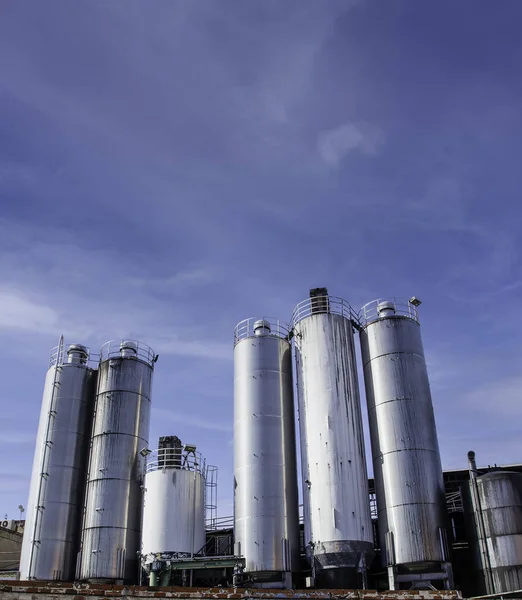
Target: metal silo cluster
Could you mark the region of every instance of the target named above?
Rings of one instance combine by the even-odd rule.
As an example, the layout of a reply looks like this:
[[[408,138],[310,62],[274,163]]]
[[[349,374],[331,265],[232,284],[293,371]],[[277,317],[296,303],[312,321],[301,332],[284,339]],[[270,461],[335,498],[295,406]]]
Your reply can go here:
[[[60,343],[52,352],[43,395],[20,566],[21,579],[130,583],[140,582],[144,573],[151,586],[186,585],[208,581],[260,588],[318,587],[323,588],[367,588],[370,576],[393,590],[416,588],[447,590],[453,588],[446,495],[429,382],[420,329],[417,298],[374,300],[356,311],[343,299],[330,296],[325,288],[317,288],[294,308],[289,324],[269,317],[242,320],[234,330],[234,528],[225,535],[229,550],[219,553],[216,503],[217,468],[208,466],[194,445],[184,443],[176,436],[160,437],[157,450],[148,449],[152,380],[157,357],[147,345],[127,340],[106,343],[95,357],[84,345]],[[495,469],[477,470],[473,452],[469,453],[469,478],[461,494],[463,513],[467,518],[478,588],[491,595],[522,588],[522,472]],[[371,511],[355,335],[359,335],[377,506]],[[303,521],[298,520],[300,495],[303,507]]]
[[[302,492],[304,509],[304,548],[308,565],[308,584],[318,587],[367,587],[367,573],[374,556],[374,526],[371,519],[365,449],[354,335],[360,333],[376,489],[382,563],[387,569],[390,589],[419,585],[450,588],[453,584],[448,550],[444,486],[432,403],[421,339],[416,298],[406,301],[376,301],[355,312],[344,299],[329,296],[325,287],[310,291],[310,297],[296,306],[289,326],[267,319],[241,321],[235,331],[235,453],[234,487],[236,552],[245,558],[244,579],[258,586],[276,582],[287,587],[296,571],[293,557],[297,506],[292,369],[290,365],[291,340],[294,348],[300,444]]]
[[[137,579],[141,521],[143,456],[139,453],[148,443],[151,386],[155,355],[148,346],[135,341],[109,342],[102,347],[98,361],[94,361],[87,348],[77,344],[65,348],[62,338],[58,347],[53,350],[44,390],[34,460],[20,568],[20,578],[69,581],[77,578],[86,580],[131,581]]]

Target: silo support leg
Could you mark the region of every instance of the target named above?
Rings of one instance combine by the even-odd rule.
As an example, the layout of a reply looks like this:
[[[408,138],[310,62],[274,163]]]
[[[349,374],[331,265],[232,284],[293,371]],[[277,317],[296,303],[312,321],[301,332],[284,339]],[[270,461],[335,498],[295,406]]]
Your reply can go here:
[[[395,567],[392,565],[387,567],[388,573],[389,590],[396,590],[396,588]]]

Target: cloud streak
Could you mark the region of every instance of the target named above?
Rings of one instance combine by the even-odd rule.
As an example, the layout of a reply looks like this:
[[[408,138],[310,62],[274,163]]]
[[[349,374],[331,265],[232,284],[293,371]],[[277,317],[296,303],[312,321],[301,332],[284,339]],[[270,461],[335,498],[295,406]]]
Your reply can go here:
[[[366,155],[372,155],[376,154],[384,142],[384,133],[379,128],[367,123],[347,123],[338,127],[320,134],[318,140],[318,151],[323,161],[330,167],[338,167],[345,156],[351,152],[356,151],[360,152]]]

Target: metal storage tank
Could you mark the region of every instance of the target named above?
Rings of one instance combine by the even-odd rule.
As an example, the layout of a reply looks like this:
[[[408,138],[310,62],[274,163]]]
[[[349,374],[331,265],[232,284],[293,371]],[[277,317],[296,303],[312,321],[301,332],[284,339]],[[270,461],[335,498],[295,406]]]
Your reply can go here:
[[[20,566],[20,577],[24,580],[30,579],[72,581],[75,575],[76,555],[78,550],[87,462],[88,446],[94,398],[95,372],[88,364],[89,350],[83,345],[70,345],[65,352],[62,336],[58,346],[51,353],[50,367],[46,377],[34,458]]]
[[[146,473],[144,481],[144,502],[141,551],[142,565],[150,575],[150,585],[169,585],[170,573],[169,565],[171,560],[193,557],[204,550],[206,540],[205,521],[205,462],[194,446],[171,444],[167,446],[160,441],[160,448],[147,457]],[[172,436],[178,442],[178,437]]]
[[[360,334],[370,430],[378,514],[381,551],[384,566],[388,567],[390,589],[398,589],[401,582],[442,580],[446,588],[453,585],[448,553],[445,491],[433,407],[418,318],[418,299],[407,300],[393,299],[389,301],[377,300],[366,305],[360,311],[361,330]]]
[[[293,325],[298,385],[299,424],[300,430],[306,552],[318,587],[366,587],[366,574],[373,558],[373,538],[363,431],[353,333],[354,314],[349,304],[339,298],[328,296],[325,287],[311,291],[311,297],[297,305],[293,314]]]
[[[106,343],[101,349],[89,462],[78,578],[82,580],[100,580],[134,582],[138,579],[142,497],[141,487],[143,474],[145,453],[148,443],[151,387],[154,364],[156,359],[152,350],[146,345],[133,341],[113,342]]]
[[[509,471],[491,471],[481,475],[477,473],[474,453],[470,452],[468,456],[470,460],[470,468],[469,497],[471,501],[471,507],[467,507],[472,515],[475,528],[472,545],[475,552],[477,567],[481,570],[485,594],[496,594],[515,591],[522,589],[522,473]]]
[[[236,325],[234,337],[234,530],[237,554],[245,558],[245,575],[258,586],[270,583],[270,587],[276,586],[291,587],[292,581],[291,573],[299,568],[299,538],[297,482],[291,351],[288,326],[280,321],[265,319],[247,319]]]

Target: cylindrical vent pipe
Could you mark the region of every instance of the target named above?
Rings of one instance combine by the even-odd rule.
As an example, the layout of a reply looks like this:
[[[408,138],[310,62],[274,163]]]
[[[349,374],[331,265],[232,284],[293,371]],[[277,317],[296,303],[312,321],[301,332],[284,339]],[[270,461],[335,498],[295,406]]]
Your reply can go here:
[[[364,306],[358,315],[362,328],[360,334],[371,441],[383,565],[388,567],[390,589],[395,589],[423,579],[427,587],[443,580],[446,587],[452,587],[452,576],[448,553],[445,491],[433,408],[419,325],[417,308],[420,303],[415,297],[410,300],[378,300]]]
[[[273,587],[291,587],[292,581],[291,573],[298,569],[299,549],[298,500],[291,353],[288,326],[278,321],[248,319],[239,323],[235,330],[234,367],[234,531],[237,553],[245,557],[245,573],[255,585],[269,585]]]
[[[69,346],[65,353],[62,338],[58,347],[53,350],[44,388],[33,466],[20,564],[20,578],[24,580],[32,579],[70,581],[74,580],[84,494],[88,447],[93,406],[96,371],[87,365],[89,350],[84,346],[77,344]]]
[[[366,587],[366,572],[373,558],[373,532],[370,511],[368,482],[353,330],[354,312],[343,299],[328,296],[325,288],[310,291],[310,298],[298,304],[293,313],[293,325],[296,360],[303,488],[305,544],[316,586],[332,588]]]
[[[108,342],[101,348],[99,369],[90,452],[78,578],[82,580],[136,582],[138,573],[138,554],[140,547],[140,537],[142,494],[141,486],[146,452],[148,442],[152,379],[155,357],[152,349],[141,343],[125,340],[121,342]]]

